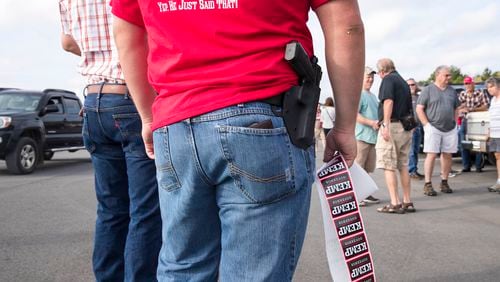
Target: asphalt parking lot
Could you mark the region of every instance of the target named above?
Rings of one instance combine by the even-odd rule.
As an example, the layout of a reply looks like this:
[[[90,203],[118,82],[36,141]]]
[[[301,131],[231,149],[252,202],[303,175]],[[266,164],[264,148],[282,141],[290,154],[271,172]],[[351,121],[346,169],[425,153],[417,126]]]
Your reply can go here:
[[[427,197],[422,194],[423,181],[412,180],[413,200],[418,211],[413,214],[379,214],[375,209],[387,203],[388,197],[381,171],[377,171],[372,175],[380,190],[374,195],[382,200],[380,204],[363,207],[362,212],[378,281],[500,281],[500,194],[490,193],[486,190],[496,179],[496,167],[486,166],[483,173],[465,173],[449,179],[449,183],[455,192],[449,195],[439,193],[437,197]],[[57,153],[52,161],[39,168],[32,175],[18,176],[8,174],[4,163],[0,160],[0,254],[0,281],[93,281],[90,263],[95,212],[92,168],[87,152],[82,151],[74,153]],[[325,254],[322,222],[316,190],[313,190],[309,225],[306,239],[294,281],[331,281]],[[453,166],[457,171],[460,167],[460,159],[454,159]],[[440,177],[436,172],[433,179],[436,186]],[[434,170],[439,172],[439,162]]]

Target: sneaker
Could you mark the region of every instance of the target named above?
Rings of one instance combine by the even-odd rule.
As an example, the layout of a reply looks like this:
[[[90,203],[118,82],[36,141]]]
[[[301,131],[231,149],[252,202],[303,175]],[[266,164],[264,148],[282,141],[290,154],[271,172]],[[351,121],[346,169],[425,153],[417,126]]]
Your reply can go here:
[[[424,194],[428,196],[436,196],[437,194],[437,193],[433,188],[431,183],[427,183],[425,184],[424,185]]]
[[[363,201],[363,202],[372,204],[379,203],[379,199],[376,198],[370,195],[371,196],[366,197]]]
[[[452,178],[456,176],[457,174],[450,171],[448,175],[448,178]]]
[[[460,171],[462,172],[471,172],[471,169],[469,168],[465,168]]]
[[[415,173],[418,177],[424,178],[424,175],[420,174],[417,170]]]
[[[488,191],[491,192],[500,192],[500,185],[499,183],[495,183],[495,184],[489,187],[488,186]]]
[[[410,173],[410,178],[413,179],[420,180],[424,179],[424,176],[419,174],[420,173],[414,172],[412,173]]]
[[[447,182],[441,182],[440,187],[441,192],[446,193],[452,193],[453,191],[450,187]]]

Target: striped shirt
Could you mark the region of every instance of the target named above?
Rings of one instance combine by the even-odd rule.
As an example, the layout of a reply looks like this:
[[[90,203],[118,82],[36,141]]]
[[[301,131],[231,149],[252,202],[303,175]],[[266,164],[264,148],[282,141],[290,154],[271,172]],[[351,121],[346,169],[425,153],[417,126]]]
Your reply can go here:
[[[490,119],[490,137],[493,138],[500,138],[500,100],[499,102],[495,96],[491,100],[491,104],[489,109]]]
[[[62,29],[64,34],[72,36],[78,45],[81,51],[81,60],[78,65],[78,72],[82,74],[86,79],[86,84],[95,84],[103,82],[116,83],[124,83],[123,73],[118,59],[118,55],[114,41],[112,37],[112,19],[111,8],[109,4],[109,0],[59,0]]]

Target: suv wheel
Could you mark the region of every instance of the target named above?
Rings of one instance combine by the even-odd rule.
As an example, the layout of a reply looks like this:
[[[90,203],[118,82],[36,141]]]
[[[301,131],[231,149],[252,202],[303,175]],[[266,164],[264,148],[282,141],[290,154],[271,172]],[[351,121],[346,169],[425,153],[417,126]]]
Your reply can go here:
[[[18,174],[27,174],[33,172],[38,162],[38,150],[36,144],[32,138],[26,137],[22,137],[19,141],[15,148],[15,150],[7,154],[5,161],[6,161],[7,168],[11,173]]]

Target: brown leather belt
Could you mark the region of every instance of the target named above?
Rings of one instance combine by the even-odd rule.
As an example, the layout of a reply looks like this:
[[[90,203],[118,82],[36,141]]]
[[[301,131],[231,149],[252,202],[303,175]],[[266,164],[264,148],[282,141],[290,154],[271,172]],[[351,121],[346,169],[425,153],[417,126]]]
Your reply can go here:
[[[125,84],[103,84],[105,85],[99,84],[91,84],[87,86],[87,93],[90,94],[95,94],[99,93],[104,94],[123,94],[129,93]]]

